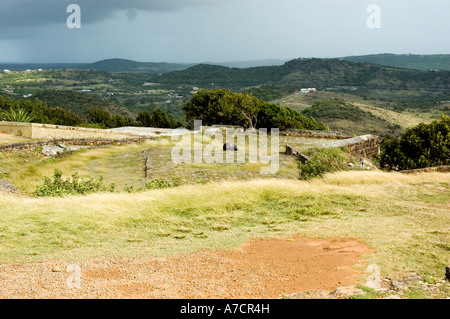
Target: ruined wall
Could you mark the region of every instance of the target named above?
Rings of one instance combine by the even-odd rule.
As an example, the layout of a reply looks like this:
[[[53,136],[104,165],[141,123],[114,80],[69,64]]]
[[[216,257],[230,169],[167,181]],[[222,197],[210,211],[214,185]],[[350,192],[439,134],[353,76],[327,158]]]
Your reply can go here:
[[[139,137],[141,138],[117,139],[118,140],[110,139],[66,139],[46,140],[31,142],[18,143],[5,145],[0,145],[0,151],[13,151],[30,150],[41,147],[45,145],[55,145],[64,144],[70,146],[94,146],[115,145],[119,145],[139,142],[149,138],[145,138]]]
[[[328,147],[346,147],[350,153],[356,156],[365,157],[372,157],[380,153],[380,148],[378,136],[369,134],[370,135],[365,135],[343,140],[336,141],[329,144],[328,143]]]
[[[323,147],[334,147],[338,148],[343,147],[347,148],[349,152],[353,155],[361,157],[366,158],[372,157],[376,155],[380,152],[379,140],[377,136],[373,135],[363,135],[365,136],[360,136],[346,139],[342,139],[328,143]],[[308,158],[304,156],[301,152],[301,150],[293,148],[288,145],[286,147],[286,155],[294,155],[298,157],[303,161],[306,161]]]
[[[314,138],[335,139],[348,139],[352,137],[338,132],[330,131],[305,130],[296,129],[292,129],[284,132],[280,132],[280,136],[291,136],[295,137]]]
[[[429,172],[433,172],[450,173],[450,165],[444,165],[446,166],[432,167],[417,169],[407,170],[399,171],[402,173],[411,174],[416,173]]]
[[[45,124],[27,123],[6,122],[0,121],[0,132],[6,133],[18,136],[22,136],[34,139],[113,139],[125,139],[135,137],[138,135],[128,132],[123,132],[111,130],[94,129]]]

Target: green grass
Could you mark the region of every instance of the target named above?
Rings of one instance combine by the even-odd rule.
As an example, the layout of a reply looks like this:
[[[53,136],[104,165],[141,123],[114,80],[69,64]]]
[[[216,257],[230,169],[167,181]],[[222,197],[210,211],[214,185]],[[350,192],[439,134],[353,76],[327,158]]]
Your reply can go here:
[[[110,193],[60,198],[29,198],[1,195],[0,200],[0,263],[29,262],[50,258],[61,258],[71,260],[91,258],[97,256],[127,256],[136,257],[150,255],[160,256],[190,252],[199,248],[222,249],[236,248],[250,238],[259,237],[283,237],[298,234],[313,238],[332,238],[349,237],[364,241],[374,252],[365,256],[365,264],[377,264],[381,269],[382,275],[413,271],[438,278],[442,278],[444,268],[449,259],[450,220],[448,214],[448,206],[436,205],[417,198],[422,191],[420,184],[425,181],[430,185],[440,185],[448,180],[448,174],[438,173],[411,175],[371,172],[346,172],[326,176],[324,179],[308,181],[283,181],[272,179],[258,181],[213,183],[206,185],[193,185],[135,193]],[[449,193],[433,187],[432,192],[440,197]]]

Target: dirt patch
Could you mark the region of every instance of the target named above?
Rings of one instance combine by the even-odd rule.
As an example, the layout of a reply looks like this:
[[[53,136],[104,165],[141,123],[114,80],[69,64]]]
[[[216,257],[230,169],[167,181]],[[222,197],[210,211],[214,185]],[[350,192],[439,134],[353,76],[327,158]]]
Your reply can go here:
[[[199,250],[189,254],[160,258],[112,258],[91,260],[73,265],[63,261],[46,261],[32,264],[0,265],[0,298],[186,298],[190,299],[201,298],[278,298],[284,295],[309,290],[320,290],[329,291],[338,287],[354,284],[354,278],[357,273],[354,267],[363,254],[372,252],[367,246],[353,239],[314,240],[301,237],[295,237],[289,240],[273,239],[253,239],[236,250]]]

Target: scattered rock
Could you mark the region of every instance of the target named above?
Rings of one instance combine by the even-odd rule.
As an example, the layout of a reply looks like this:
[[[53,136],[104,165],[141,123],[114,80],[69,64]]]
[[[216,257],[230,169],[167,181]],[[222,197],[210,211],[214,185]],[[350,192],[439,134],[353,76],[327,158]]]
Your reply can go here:
[[[61,154],[65,152],[65,149],[59,146],[55,146],[45,145],[42,148],[42,153],[47,156],[56,156]]]
[[[20,190],[18,188],[11,184],[3,180],[0,180],[0,195],[1,193],[12,194],[16,194],[20,193]]]
[[[56,266],[52,268],[52,272],[61,272],[62,271],[61,267],[57,266]]]
[[[364,292],[363,291],[355,286],[348,286],[344,287],[339,287],[330,294],[336,296],[334,297],[343,298],[347,298],[353,295],[361,294]]]
[[[303,292],[289,294],[283,295],[283,298],[290,299],[326,299],[330,298],[330,294],[328,292],[319,290],[309,290],[305,291],[301,291]]]
[[[401,281],[393,280],[390,281],[391,288],[392,290],[401,292],[409,289],[409,286],[405,283]]]
[[[408,284],[413,283],[417,283],[424,282],[424,279],[419,275],[415,273],[408,273],[403,276],[403,282]]]
[[[230,143],[225,143],[223,146],[223,150],[226,151],[232,150],[237,151],[238,149],[237,145]]]

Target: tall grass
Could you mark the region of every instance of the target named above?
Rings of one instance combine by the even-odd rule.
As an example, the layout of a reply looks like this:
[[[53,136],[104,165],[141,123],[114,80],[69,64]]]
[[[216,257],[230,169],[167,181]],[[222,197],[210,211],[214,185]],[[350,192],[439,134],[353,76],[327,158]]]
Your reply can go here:
[[[201,248],[224,249],[237,247],[251,237],[283,237],[296,234],[317,238],[352,237],[365,242],[375,253],[366,256],[366,263],[376,263],[384,273],[414,271],[439,276],[450,258],[449,175],[444,173],[405,175],[375,172],[346,172],[327,175],[324,179],[307,181],[267,179],[243,182],[226,182],[204,185],[192,185],[135,193],[93,194],[81,197],[75,196],[64,198],[32,198],[0,195],[0,263],[33,261],[48,258],[82,259],[101,255],[128,256],[163,255],[190,251]],[[429,196],[438,196],[438,202],[431,200]]]

